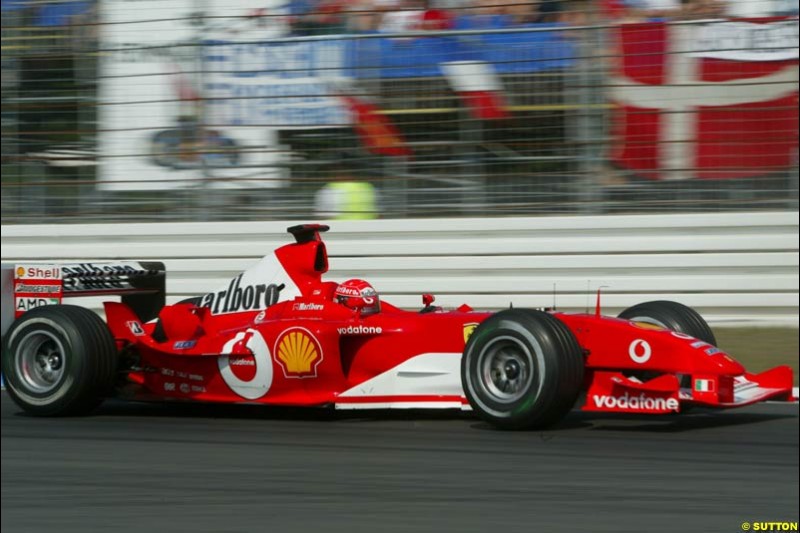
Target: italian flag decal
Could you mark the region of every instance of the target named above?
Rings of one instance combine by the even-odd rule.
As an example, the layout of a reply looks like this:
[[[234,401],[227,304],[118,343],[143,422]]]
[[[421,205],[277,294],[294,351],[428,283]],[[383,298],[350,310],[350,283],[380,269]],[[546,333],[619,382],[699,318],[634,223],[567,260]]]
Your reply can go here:
[[[713,392],[714,388],[714,384],[713,380],[705,379],[695,379],[695,391],[700,392]]]

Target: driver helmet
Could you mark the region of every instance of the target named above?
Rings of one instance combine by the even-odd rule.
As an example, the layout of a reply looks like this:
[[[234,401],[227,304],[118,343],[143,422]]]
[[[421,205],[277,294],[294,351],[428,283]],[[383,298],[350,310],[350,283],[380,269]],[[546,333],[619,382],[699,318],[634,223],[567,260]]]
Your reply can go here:
[[[359,311],[363,317],[380,312],[380,299],[376,290],[366,281],[359,279],[350,279],[338,285],[334,293],[334,300],[339,303],[351,309]]]

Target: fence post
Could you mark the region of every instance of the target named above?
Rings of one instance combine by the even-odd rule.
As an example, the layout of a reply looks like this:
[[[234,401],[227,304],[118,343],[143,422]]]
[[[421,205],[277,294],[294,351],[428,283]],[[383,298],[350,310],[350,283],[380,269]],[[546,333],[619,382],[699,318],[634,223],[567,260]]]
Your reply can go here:
[[[602,108],[602,104],[606,101],[604,88],[608,79],[606,64],[603,56],[598,57],[598,49],[602,55],[606,43],[603,34],[603,28],[583,29],[577,45],[578,57],[576,62],[577,84],[576,98],[577,108],[577,117],[574,135],[578,147],[577,151],[578,169],[580,176],[575,182],[578,187],[577,195],[580,205],[578,211],[584,214],[596,214],[603,211],[602,203],[603,195],[602,187],[599,181],[603,155],[606,150],[606,139]]]

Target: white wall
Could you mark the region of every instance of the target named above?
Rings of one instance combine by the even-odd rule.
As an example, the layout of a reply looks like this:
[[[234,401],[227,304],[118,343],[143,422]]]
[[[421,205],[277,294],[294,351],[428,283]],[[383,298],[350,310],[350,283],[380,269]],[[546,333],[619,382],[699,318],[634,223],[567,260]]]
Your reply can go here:
[[[552,306],[554,284],[558,308],[578,311],[594,304],[594,291],[603,284],[605,310],[609,315],[638,302],[654,299],[672,299],[696,308],[712,322],[798,323],[798,212],[574,217],[555,217],[389,220],[331,222],[332,231],[324,235],[331,258],[330,280],[362,277],[372,282],[385,299],[404,307],[421,307],[421,292],[434,292],[440,305],[453,306],[466,302],[478,308],[503,308],[513,301],[515,306]],[[285,228],[299,222],[233,222],[79,225],[2,225],[2,262],[129,259],[165,261],[168,271],[168,292],[171,302],[211,290],[270,250],[292,240]],[[87,305],[96,306],[99,300],[87,300]]]

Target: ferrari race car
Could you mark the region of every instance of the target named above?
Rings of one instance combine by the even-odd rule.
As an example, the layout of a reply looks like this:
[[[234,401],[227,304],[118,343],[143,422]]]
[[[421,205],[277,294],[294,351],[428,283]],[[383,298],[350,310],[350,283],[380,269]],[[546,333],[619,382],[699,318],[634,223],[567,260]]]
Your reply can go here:
[[[217,290],[173,305],[165,305],[163,264],[130,262],[99,264],[15,266],[14,282],[16,318],[4,335],[2,367],[9,396],[27,413],[49,416],[85,414],[109,396],[135,400],[173,400],[365,409],[418,408],[471,410],[500,429],[542,428],[558,423],[578,402],[585,411],[656,414],[677,413],[690,404],[727,409],[770,399],[793,399],[791,368],[779,367],[754,375],[717,347],[713,332],[697,312],[676,302],[654,301],[635,305],[616,317],[601,316],[599,301],[594,314],[513,308],[495,312],[477,311],[466,305],[450,311],[433,306],[433,296],[424,295],[422,311],[402,310],[383,300],[366,283],[345,285],[321,280],[329,265],[326,247],[320,236],[329,227],[309,224],[288,228],[296,242],[282,246]],[[63,295],[122,294],[122,302],[105,302],[105,321],[87,308],[57,304]]]

